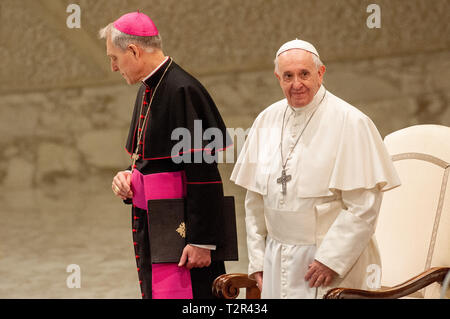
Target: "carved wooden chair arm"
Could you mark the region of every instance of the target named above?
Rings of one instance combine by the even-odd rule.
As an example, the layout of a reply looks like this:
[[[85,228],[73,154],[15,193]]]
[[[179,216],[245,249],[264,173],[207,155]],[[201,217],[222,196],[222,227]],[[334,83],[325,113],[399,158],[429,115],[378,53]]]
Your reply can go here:
[[[429,269],[401,284],[390,288],[384,288],[379,290],[373,291],[355,289],[345,288],[335,288],[331,289],[324,295],[323,299],[367,299],[371,298],[378,299],[394,299],[407,296],[435,282],[441,283],[450,269],[450,267],[435,267]]]
[[[260,290],[256,285],[256,281],[250,278],[249,278],[247,274],[237,273],[232,274],[224,274],[216,278],[213,283],[213,293],[216,297],[224,299],[236,299],[240,292],[240,288],[246,288],[246,299],[260,299]]]

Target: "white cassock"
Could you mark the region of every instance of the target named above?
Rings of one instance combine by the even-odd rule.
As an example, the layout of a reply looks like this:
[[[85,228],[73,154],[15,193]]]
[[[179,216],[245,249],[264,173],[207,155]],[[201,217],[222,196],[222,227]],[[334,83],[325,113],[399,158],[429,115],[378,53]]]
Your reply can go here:
[[[258,115],[252,127],[232,173],[231,180],[247,189],[245,204],[250,278],[255,272],[263,271],[263,281],[262,298],[320,298],[333,286],[363,289],[373,288],[368,282],[369,266],[373,264],[382,267],[375,239],[373,235],[382,198],[382,192],[400,186],[400,181],[378,131],[370,119],[354,107],[330,93],[322,85],[311,103],[301,108],[291,108],[284,99],[271,105]],[[308,266],[315,259],[334,270],[339,275],[328,287],[310,288],[304,278],[308,270]],[[276,181],[281,176],[282,168],[280,151],[281,131],[284,116],[283,159],[287,158],[286,173],[292,179],[286,183],[286,194],[281,193],[282,185]]]

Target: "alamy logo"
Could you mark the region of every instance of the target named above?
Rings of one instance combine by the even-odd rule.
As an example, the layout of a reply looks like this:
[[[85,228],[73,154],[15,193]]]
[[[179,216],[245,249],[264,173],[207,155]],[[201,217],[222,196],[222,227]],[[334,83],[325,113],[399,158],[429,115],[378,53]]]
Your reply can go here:
[[[171,154],[172,160],[176,163],[200,163],[204,162],[209,163],[240,163],[237,158],[244,146],[247,138],[250,133],[250,128],[246,129],[240,128],[227,128],[227,134],[226,138],[220,129],[214,127],[203,130],[202,120],[194,120],[193,137],[190,129],[184,128],[177,128],[172,131],[171,136],[171,141],[179,141],[172,147]],[[247,150],[247,156],[244,160],[253,164],[268,164],[271,159],[267,157],[267,145],[278,145],[281,131],[280,128],[274,128],[259,128],[252,133],[255,135],[251,151]]]
[[[75,264],[71,264],[67,266],[66,271],[67,272],[72,273],[67,277],[66,281],[66,284],[68,288],[81,288],[81,269],[79,265]]]
[[[79,5],[75,4],[69,4],[66,9],[66,13],[72,13],[67,17],[66,22],[67,27],[71,29],[76,28],[81,28],[81,9]]]
[[[381,286],[381,269],[380,265],[374,264],[372,264],[367,267],[366,271],[368,274],[366,281],[368,288],[373,289],[379,289]]]
[[[377,28],[381,28],[381,9],[379,5],[375,4],[370,4],[369,6],[368,4],[366,11],[367,13],[371,13],[368,17],[366,21],[366,24],[369,29]]]
[[[234,151],[237,147],[239,154],[249,130],[237,129],[231,128],[227,129],[228,135],[225,137],[221,130],[215,127],[208,128],[203,130],[202,120],[194,120],[193,136],[189,129],[181,127],[173,130],[171,136],[172,141],[178,141],[173,147],[171,151],[172,160],[176,163],[200,163],[204,162],[209,163],[217,162],[235,163]],[[233,143],[236,138],[236,144]]]

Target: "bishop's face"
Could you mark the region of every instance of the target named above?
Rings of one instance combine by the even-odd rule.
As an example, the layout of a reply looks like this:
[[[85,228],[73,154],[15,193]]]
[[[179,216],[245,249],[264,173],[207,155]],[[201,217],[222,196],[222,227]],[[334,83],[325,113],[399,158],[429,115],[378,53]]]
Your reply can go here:
[[[129,84],[134,84],[140,81],[141,77],[141,67],[134,51],[130,48],[128,48],[124,51],[113,44],[108,36],[106,43],[107,51],[107,55],[110,59],[111,63],[111,68],[113,72],[120,72],[123,77],[127,82]]]
[[[281,53],[278,57],[278,68],[275,70],[275,74],[286,97],[289,104],[293,107],[303,107],[310,103],[321,86],[325,69],[324,65],[319,68],[318,69],[312,58],[312,53],[301,49],[292,49]]]

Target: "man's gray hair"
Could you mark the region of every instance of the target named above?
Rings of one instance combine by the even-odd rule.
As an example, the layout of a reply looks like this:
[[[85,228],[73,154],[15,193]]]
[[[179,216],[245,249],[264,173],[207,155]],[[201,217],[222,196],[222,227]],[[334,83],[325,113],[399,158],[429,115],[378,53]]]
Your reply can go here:
[[[321,66],[325,65],[323,63],[318,56],[308,51],[311,55],[314,63],[317,69],[318,70]],[[278,55],[274,60],[275,71],[278,75],[279,70],[278,69]]]
[[[162,39],[160,35],[152,36],[137,36],[125,34],[114,27],[112,22],[105,27],[99,30],[99,36],[101,39],[105,39],[110,35],[111,42],[117,47],[125,51],[129,44],[134,44],[140,46],[150,53],[154,49],[162,49]]]

